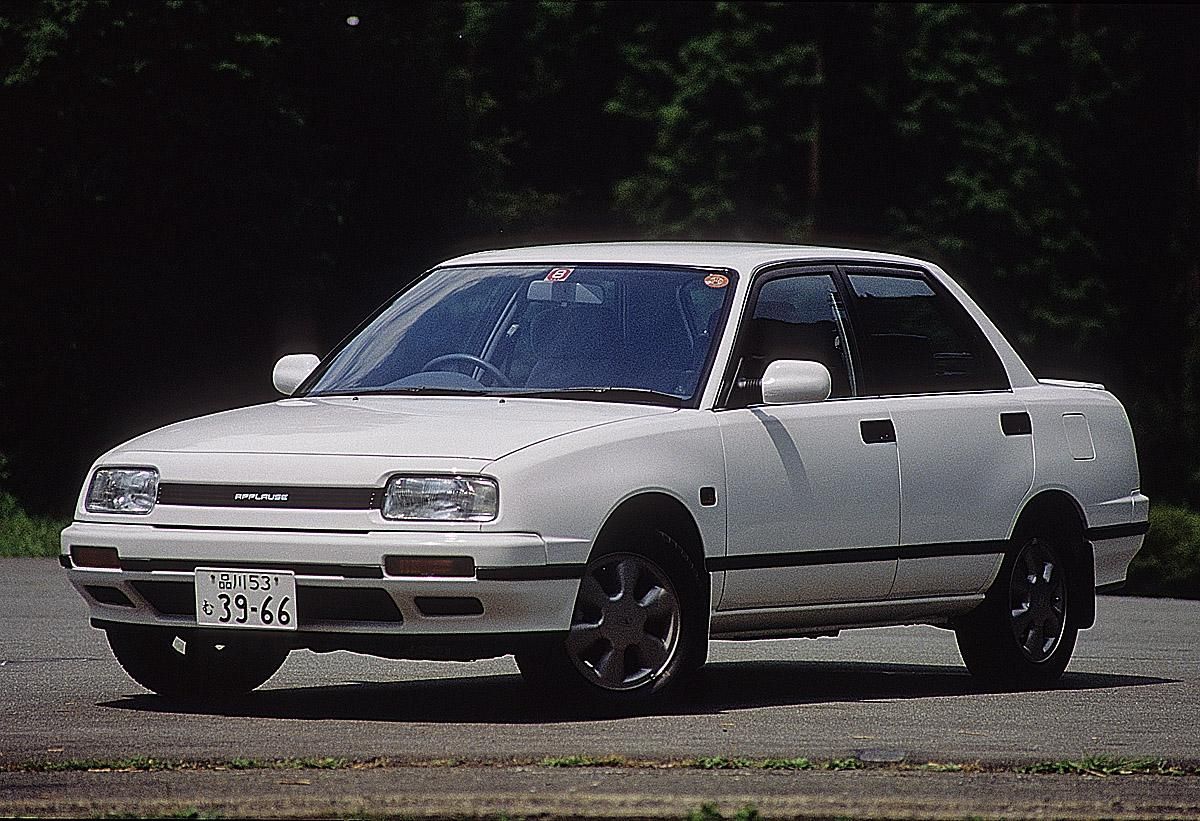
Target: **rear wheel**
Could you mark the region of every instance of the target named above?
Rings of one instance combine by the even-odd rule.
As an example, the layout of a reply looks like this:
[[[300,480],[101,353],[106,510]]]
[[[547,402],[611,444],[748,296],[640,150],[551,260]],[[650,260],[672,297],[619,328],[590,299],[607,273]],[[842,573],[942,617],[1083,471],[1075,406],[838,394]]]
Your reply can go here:
[[[1016,541],[1017,546],[1006,558],[985,603],[973,613],[962,619],[955,629],[960,652],[970,672],[981,679],[1006,686],[1027,687],[1049,686],[1061,676],[1071,657],[1078,632],[1072,618],[1071,583],[1067,540],[1051,528],[1032,528]]]
[[[144,687],[166,697],[199,701],[217,699],[246,693],[266,682],[282,665],[289,650],[277,641],[257,636],[232,636],[219,638],[170,629],[128,626],[108,628],[107,638],[115,657],[131,678]]]
[[[517,653],[517,662],[524,678],[534,686],[563,688],[618,704],[634,703],[666,691],[681,675],[702,664],[704,626],[698,573],[678,545],[664,534],[656,532],[619,540],[623,543],[595,556],[587,565],[578,592],[571,625],[565,637],[537,651]]]

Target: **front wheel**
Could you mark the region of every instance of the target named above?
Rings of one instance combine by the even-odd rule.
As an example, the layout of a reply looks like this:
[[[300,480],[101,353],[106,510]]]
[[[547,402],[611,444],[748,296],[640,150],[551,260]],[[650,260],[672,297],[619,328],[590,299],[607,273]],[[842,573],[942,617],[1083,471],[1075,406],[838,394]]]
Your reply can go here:
[[[163,696],[175,699],[200,701],[218,699],[246,693],[266,682],[282,665],[289,650],[277,641],[257,636],[230,636],[217,639],[187,632],[151,627],[114,627],[107,629],[108,642],[119,663],[138,684]]]
[[[597,555],[587,564],[577,596],[570,629],[564,638],[541,650],[519,653],[516,660],[524,678],[536,686],[571,689],[580,694],[616,704],[631,704],[659,694],[669,688],[681,674],[699,666],[702,643],[700,614],[702,605],[697,571],[675,542],[659,532]]]
[[[1010,687],[1042,687],[1051,685],[1062,675],[1071,657],[1078,631],[1072,620],[1071,582],[1065,539],[1049,530],[1026,534],[1017,540],[1017,548],[1007,556],[985,603],[957,624],[955,630],[960,652],[970,672],[984,681]]]

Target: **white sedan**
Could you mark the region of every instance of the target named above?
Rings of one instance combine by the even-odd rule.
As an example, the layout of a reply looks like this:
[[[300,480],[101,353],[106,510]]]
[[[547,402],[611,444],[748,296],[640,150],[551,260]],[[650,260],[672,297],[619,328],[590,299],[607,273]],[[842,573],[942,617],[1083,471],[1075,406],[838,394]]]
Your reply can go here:
[[[845,628],[920,623],[952,628],[969,671],[998,686],[1045,686],[1062,675],[1080,631],[1095,621],[1095,588],[1120,584],[1148,526],[1131,429],[1120,403],[1100,385],[1035,378],[997,328],[947,275],[929,262],[889,254],[829,248],[729,243],[614,243],[535,247],[470,254],[438,265],[390,300],[323,359],[307,353],[283,357],[273,373],[282,400],[173,424],[121,444],[95,462],[62,540],[62,563],[125,670],[145,687],[174,698],[212,698],[250,690],[268,680],[292,649],[348,650],[401,659],[477,659],[512,653],[528,681],[622,703],[657,695],[705,662],[709,640],[826,636]]]

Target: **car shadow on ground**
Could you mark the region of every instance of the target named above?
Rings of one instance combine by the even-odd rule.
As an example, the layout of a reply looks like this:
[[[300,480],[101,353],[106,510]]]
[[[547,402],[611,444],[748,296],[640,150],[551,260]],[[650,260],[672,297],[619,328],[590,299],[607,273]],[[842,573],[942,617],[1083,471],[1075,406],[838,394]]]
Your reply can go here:
[[[363,682],[307,687],[266,688],[222,703],[186,703],[145,693],[104,702],[101,706],[144,712],[163,712],[273,718],[362,720],[432,723],[532,724],[584,721],[648,715],[704,715],[745,708],[950,697],[982,697],[1003,691],[982,686],[960,667],[858,662],[811,662],[767,661],[711,663],[667,698],[630,710],[619,710],[589,702],[550,696],[526,686],[518,674],[426,679],[391,683]],[[1161,677],[1068,672],[1049,693],[1177,683]]]

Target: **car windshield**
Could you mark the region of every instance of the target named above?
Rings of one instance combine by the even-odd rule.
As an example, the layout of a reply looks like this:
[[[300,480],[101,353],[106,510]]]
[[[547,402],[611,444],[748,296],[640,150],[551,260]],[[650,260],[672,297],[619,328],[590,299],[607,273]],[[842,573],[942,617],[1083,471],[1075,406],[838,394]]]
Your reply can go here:
[[[435,269],[393,300],[317,370],[304,393],[309,396],[392,393],[519,395],[682,405],[694,399],[715,350],[715,338],[733,291],[733,273],[671,266],[590,265],[451,267]]]

